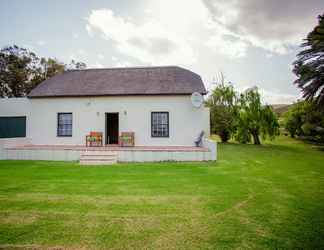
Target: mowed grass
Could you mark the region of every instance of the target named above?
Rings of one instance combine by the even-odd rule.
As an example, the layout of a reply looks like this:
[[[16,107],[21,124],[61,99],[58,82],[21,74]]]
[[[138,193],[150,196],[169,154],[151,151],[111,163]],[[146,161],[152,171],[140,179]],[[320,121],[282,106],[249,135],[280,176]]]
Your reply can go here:
[[[298,141],[281,137],[275,141],[262,146],[229,144],[219,144],[219,157],[217,162],[181,163],[120,164],[109,167],[82,167],[75,163],[28,161],[0,161],[0,249],[44,249],[48,248],[61,249],[235,249],[324,249],[324,152]]]

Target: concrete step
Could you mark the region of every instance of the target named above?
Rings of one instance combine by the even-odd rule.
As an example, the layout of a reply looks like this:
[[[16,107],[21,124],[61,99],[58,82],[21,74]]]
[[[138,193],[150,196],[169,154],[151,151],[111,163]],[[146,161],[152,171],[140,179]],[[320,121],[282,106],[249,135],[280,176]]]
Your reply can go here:
[[[103,160],[105,161],[97,160],[80,160],[80,165],[111,165],[117,163],[117,161],[115,160]]]
[[[81,153],[81,156],[92,155],[98,155],[96,156],[104,155],[108,155],[117,156],[118,153],[114,151],[85,151]]]
[[[109,155],[82,155],[79,157],[84,158],[96,159],[95,158],[101,159],[102,157],[102,159],[111,158],[115,158],[118,156],[116,155],[111,155],[107,154]]]
[[[109,165],[117,163],[117,156],[118,156],[117,152],[107,151],[86,151],[82,153],[80,157],[80,164],[83,165]]]

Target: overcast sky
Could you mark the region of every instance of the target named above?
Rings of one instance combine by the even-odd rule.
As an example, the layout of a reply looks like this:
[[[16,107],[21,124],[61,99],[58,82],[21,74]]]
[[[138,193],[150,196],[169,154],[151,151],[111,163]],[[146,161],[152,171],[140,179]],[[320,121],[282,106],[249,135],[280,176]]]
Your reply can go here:
[[[70,0],[58,1],[24,1],[0,0],[0,46],[14,44],[31,49],[41,56],[54,57],[67,63],[72,59],[83,61],[91,68],[102,67],[144,66],[157,65],[180,65],[201,75],[207,88],[211,89],[213,79],[220,71],[224,73],[226,80],[232,82],[237,89],[241,90],[255,85],[259,87],[267,103],[290,103],[298,98],[299,92],[293,84],[294,77],[291,66],[302,40],[317,23],[317,16],[324,12],[324,0],[149,0],[107,0],[75,1]]]

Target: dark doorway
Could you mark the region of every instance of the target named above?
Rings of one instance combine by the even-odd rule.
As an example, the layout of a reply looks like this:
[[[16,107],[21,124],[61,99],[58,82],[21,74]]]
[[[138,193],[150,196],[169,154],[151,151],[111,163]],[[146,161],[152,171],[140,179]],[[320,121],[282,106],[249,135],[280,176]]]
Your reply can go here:
[[[105,137],[106,144],[118,144],[119,130],[119,113],[106,113],[106,139]]]

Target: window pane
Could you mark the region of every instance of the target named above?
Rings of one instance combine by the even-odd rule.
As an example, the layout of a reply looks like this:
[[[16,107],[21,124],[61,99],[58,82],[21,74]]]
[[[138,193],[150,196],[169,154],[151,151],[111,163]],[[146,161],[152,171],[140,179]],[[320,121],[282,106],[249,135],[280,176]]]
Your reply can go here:
[[[58,116],[58,131],[57,129],[58,136],[72,136],[72,113],[59,113]]]
[[[151,123],[151,133],[152,137],[168,137],[169,135],[169,130],[168,132],[169,124],[169,113],[167,112],[152,112],[151,119],[152,119]]]

